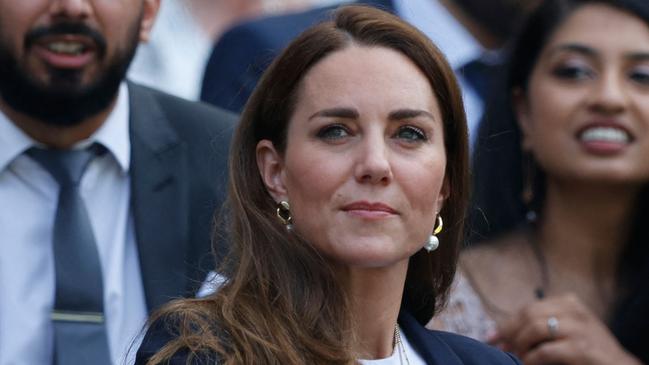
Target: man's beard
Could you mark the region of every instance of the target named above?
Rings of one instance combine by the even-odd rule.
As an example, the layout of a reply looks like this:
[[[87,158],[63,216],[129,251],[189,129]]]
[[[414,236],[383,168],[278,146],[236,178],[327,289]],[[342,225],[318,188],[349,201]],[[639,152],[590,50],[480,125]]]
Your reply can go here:
[[[11,52],[8,46],[0,41],[0,95],[5,104],[15,111],[36,119],[48,125],[64,127],[78,125],[86,119],[107,109],[115,98],[122,81],[134,56],[139,41],[140,23],[139,19],[131,31],[126,48],[116,51],[115,55],[94,80],[87,85],[81,86],[83,71],[48,68],[49,80],[46,85],[32,77]],[[39,38],[43,36],[63,34],[76,34],[92,38],[95,44],[95,57],[101,62],[106,53],[106,42],[102,35],[81,23],[58,23],[50,27],[33,29],[25,38],[25,48],[27,49]]]

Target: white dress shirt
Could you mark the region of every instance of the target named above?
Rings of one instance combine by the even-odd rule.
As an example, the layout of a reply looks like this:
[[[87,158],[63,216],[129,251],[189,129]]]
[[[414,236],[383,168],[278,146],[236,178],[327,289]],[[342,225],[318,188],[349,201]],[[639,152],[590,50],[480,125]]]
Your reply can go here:
[[[452,68],[454,69],[463,93],[463,97],[471,142],[475,139],[479,122],[484,110],[484,103],[476,92],[458,70],[469,62],[482,57],[487,52],[462,24],[439,2],[435,0],[394,0],[396,13],[403,19],[416,27],[430,38],[445,55]]]
[[[53,334],[50,316],[54,301],[55,283],[54,260],[52,246],[53,227],[58,197],[58,185],[48,172],[24,153],[27,149],[38,144],[10,121],[7,116],[0,112],[0,365],[48,365],[52,364]],[[129,171],[130,155],[128,90],[124,83],[120,88],[116,106],[102,127],[87,140],[79,143],[75,148],[83,148],[94,142],[102,144],[109,152],[91,162],[82,178],[81,190],[94,232],[103,273],[104,291],[104,307],[112,363],[123,364],[125,354],[134,338],[141,330],[147,315],[132,218],[130,211],[130,184]]]

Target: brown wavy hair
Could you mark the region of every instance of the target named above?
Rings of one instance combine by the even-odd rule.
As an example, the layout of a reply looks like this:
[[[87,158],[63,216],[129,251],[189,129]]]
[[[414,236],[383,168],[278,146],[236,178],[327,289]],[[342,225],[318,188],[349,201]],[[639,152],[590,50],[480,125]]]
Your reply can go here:
[[[230,250],[219,269],[219,274],[228,279],[216,293],[207,298],[176,301],[166,306],[152,318],[152,323],[163,321],[175,336],[148,363],[155,364],[168,362],[174,354],[182,353],[201,358],[218,359],[219,364],[356,364],[355,357],[350,348],[354,335],[346,297],[330,266],[309,244],[287,230],[275,215],[276,204],[267,191],[259,173],[256,161],[256,146],[260,140],[269,139],[280,153],[285,152],[287,127],[297,102],[300,82],[313,66],[327,56],[352,45],[390,48],[403,54],[416,64],[428,79],[441,109],[447,158],[446,178],[451,191],[441,212],[447,227],[440,235],[441,244],[438,250],[430,254],[422,250],[411,257],[405,285],[402,307],[424,325],[444,303],[455,272],[458,252],[463,236],[468,184],[468,154],[466,122],[460,90],[450,67],[442,54],[425,35],[395,16],[380,10],[363,6],[344,6],[334,12],[331,20],[310,28],[293,41],[265,72],[245,108],[233,140],[229,166],[228,219]]]

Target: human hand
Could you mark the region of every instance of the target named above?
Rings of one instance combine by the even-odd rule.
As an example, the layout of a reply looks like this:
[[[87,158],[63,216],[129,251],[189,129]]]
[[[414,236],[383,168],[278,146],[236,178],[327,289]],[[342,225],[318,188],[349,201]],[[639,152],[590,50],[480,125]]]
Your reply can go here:
[[[640,361],[624,349],[603,322],[572,293],[535,302],[522,309],[518,314],[501,325],[499,331],[489,342],[515,354],[522,360],[525,365],[547,365],[551,364],[572,365],[642,365]]]

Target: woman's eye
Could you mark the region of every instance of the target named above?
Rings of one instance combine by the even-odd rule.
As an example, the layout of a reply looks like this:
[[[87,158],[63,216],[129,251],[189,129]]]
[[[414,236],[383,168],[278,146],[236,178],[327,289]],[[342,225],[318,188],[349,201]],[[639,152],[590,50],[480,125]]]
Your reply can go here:
[[[649,87],[649,68],[645,67],[641,68],[638,68],[631,71],[629,75],[629,78],[637,83],[644,85],[648,85]]]
[[[329,125],[324,127],[318,131],[317,136],[319,138],[327,140],[338,140],[349,136],[350,134],[348,129],[344,126],[339,124]]]
[[[578,80],[589,79],[594,77],[594,72],[590,68],[583,66],[579,66],[574,65],[570,66],[559,66],[553,70],[553,74],[557,77],[563,79],[574,80]]]
[[[418,128],[411,126],[404,126],[400,127],[396,134],[397,138],[405,140],[409,142],[423,141],[427,140],[427,136],[426,136],[425,132]]]

